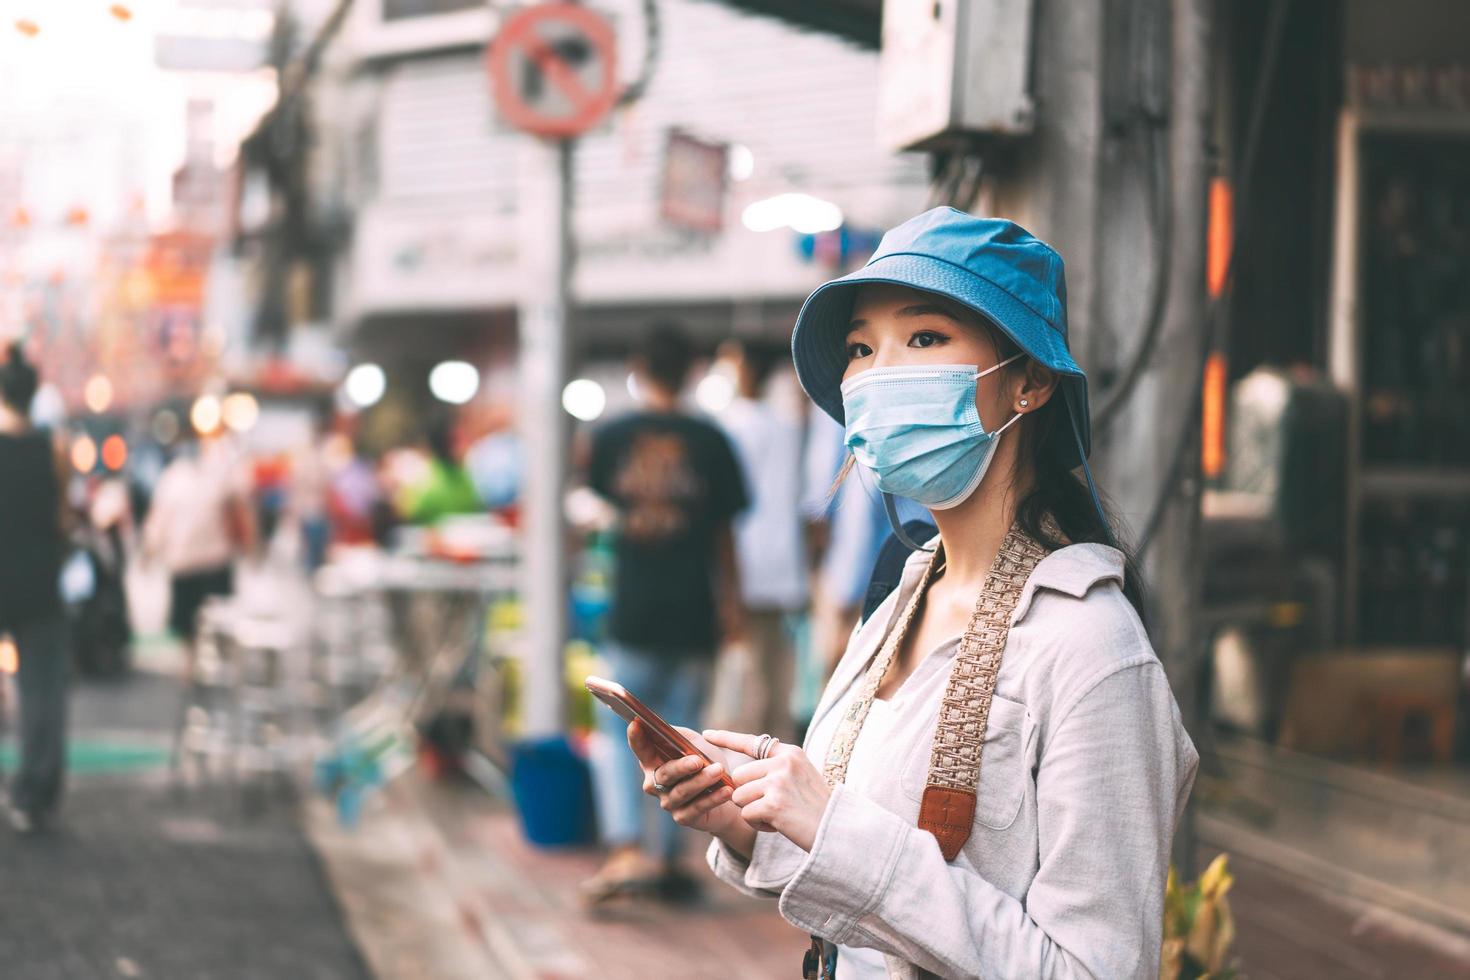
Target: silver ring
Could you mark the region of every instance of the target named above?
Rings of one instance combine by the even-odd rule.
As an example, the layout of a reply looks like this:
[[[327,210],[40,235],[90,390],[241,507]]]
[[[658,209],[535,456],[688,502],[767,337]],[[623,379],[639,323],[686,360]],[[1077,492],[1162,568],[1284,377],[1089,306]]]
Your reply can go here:
[[[657,794],[661,795],[669,791],[670,787],[662,784],[654,780],[653,784],[653,788]]]
[[[780,741],[770,734],[762,734],[760,738],[761,739],[757,749],[756,759],[763,760],[769,757],[774,748]]]

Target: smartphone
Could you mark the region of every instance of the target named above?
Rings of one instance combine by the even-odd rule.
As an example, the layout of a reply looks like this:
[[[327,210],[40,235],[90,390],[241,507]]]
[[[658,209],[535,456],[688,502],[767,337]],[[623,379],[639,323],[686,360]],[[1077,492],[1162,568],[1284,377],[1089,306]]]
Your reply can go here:
[[[705,759],[708,764],[719,760],[711,759],[680,732],[616,682],[589,675],[585,682],[586,689],[625,720],[630,722],[636,720],[642,724],[666,760],[670,761],[692,755]],[[726,771],[721,776],[720,782],[734,790],[736,784]]]

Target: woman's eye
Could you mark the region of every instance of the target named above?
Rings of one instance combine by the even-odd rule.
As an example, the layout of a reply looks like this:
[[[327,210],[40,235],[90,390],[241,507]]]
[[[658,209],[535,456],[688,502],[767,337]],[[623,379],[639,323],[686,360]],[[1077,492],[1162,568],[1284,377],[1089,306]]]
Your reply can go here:
[[[857,342],[852,342],[847,344],[847,353],[849,360],[870,356],[872,354],[872,350],[868,345]]]
[[[925,348],[933,346],[943,342],[946,338],[942,335],[927,331],[920,331],[912,336],[908,346],[919,348]]]

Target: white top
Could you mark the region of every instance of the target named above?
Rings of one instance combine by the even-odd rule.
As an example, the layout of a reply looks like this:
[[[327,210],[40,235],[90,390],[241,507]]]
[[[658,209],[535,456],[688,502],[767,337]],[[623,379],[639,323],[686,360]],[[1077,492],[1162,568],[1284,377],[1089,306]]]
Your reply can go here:
[[[807,600],[806,565],[799,508],[801,493],[801,427],[761,401],[737,397],[716,419],[729,437],[746,479],[751,505],[736,519],[734,529],[742,595],[747,606],[756,609],[798,610]]]
[[[180,456],[167,466],[156,485],[144,529],[144,544],[149,554],[162,562],[172,575],[227,566],[232,562],[238,547],[231,537],[227,511],[232,502],[244,501],[247,495],[242,471],[237,468],[222,449],[207,449],[197,456]]]
[[[924,706],[941,699],[958,645],[958,637],[941,644],[919,662],[892,698],[874,700],[852,752],[844,785],[855,792],[866,796],[869,789],[879,787],[894,776],[887,768],[892,761],[883,754],[887,745],[926,737],[930,721],[925,712],[910,710],[914,703]],[[875,949],[851,946],[838,946],[838,977],[842,980],[885,980],[888,972],[883,954]],[[811,734],[810,745],[829,745],[848,706],[857,694],[867,673],[867,665],[857,672],[836,709],[826,713]]]
[[[847,772],[847,784],[859,791],[875,775],[881,775],[880,747],[888,738],[899,709],[890,701],[878,699],[873,702],[863,728],[853,748]],[[846,946],[838,946],[837,975],[844,980],[887,980],[886,958],[875,949]],[[844,709],[831,717],[835,730],[835,718],[846,713],[846,705],[856,693],[856,684],[842,705]],[[830,741],[830,733],[825,740]]]

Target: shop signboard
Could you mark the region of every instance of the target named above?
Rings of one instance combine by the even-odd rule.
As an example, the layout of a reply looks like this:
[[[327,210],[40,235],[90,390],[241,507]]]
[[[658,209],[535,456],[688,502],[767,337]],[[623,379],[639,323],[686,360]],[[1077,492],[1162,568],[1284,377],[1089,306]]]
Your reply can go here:
[[[716,234],[722,229],[726,191],[729,149],[728,144],[701,139],[674,128],[669,133],[664,155],[660,199],[660,210],[664,221],[673,226],[707,234]]]

